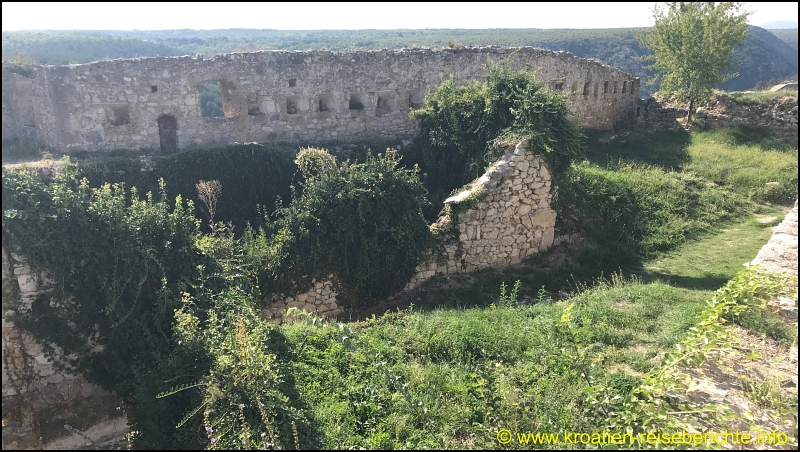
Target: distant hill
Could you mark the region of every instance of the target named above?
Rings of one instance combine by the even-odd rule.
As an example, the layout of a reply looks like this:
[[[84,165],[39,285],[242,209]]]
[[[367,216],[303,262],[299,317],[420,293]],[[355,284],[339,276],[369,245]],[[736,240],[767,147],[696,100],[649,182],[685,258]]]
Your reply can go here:
[[[580,57],[597,59],[646,80],[652,77],[638,58],[648,53],[647,49],[640,45],[634,35],[637,29],[492,29],[477,30],[457,29],[395,30],[304,30],[294,31],[272,30],[231,29],[223,30],[109,31],[2,32],[2,56],[4,60],[13,59],[23,54],[42,64],[82,63],[107,58],[125,58],[145,56],[169,56],[201,54],[207,58],[215,54],[243,51],[282,49],[293,50],[324,49],[338,51],[412,47],[438,48],[450,45],[469,45],[534,46],[570,52]],[[720,87],[727,90],[744,90],[752,88],[760,81],[789,76],[798,72],[797,29],[794,30],[794,48],[787,40],[792,37],[783,30],[768,31],[751,25],[746,41],[736,52],[736,59],[742,62],[733,69],[740,74]],[[642,83],[641,96],[646,97],[658,88]]]
[[[798,28],[794,28],[792,29],[770,29],[769,31],[777,37],[785,42],[791,46],[796,50],[798,50]]]
[[[760,24],[759,27],[767,29],[798,29],[798,21],[774,21],[763,24]]]

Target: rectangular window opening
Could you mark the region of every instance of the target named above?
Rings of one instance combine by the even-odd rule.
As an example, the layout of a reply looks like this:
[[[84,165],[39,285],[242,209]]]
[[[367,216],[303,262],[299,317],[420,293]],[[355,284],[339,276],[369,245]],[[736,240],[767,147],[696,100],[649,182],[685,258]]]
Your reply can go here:
[[[591,83],[586,82],[583,89],[583,95],[586,96],[590,94],[591,84]]]
[[[199,84],[201,116],[203,117],[224,117],[222,93],[220,83],[219,81],[209,81]]]
[[[119,126],[129,124],[130,122],[129,104],[114,104],[106,106],[106,114],[108,118],[109,123],[114,126]]]
[[[396,102],[394,97],[391,92],[386,92],[377,94],[377,103],[376,108],[379,113],[387,113],[391,111],[396,109]]]
[[[318,95],[317,104],[317,112],[325,112],[334,110],[333,105],[333,100],[331,95],[328,94]]]
[[[627,91],[627,86],[628,82],[627,81],[623,81],[622,88],[622,94],[625,94]]]
[[[423,107],[424,103],[424,92],[421,90],[411,90],[406,93],[406,101],[408,104],[408,108],[413,109],[419,109]]]
[[[603,93],[605,94],[609,93],[609,83],[610,82],[606,81],[604,83]]]
[[[151,91],[152,93],[156,93],[158,90],[158,89],[157,85],[151,85]]]
[[[287,114],[294,115],[292,114],[297,114],[297,103],[296,99],[287,99],[286,102],[286,110]]]
[[[554,87],[554,90],[559,91],[563,91],[563,82],[557,82]]]
[[[296,87],[296,79],[292,78],[294,79],[289,79],[289,87]]]
[[[350,97],[348,105],[350,111],[351,110],[363,110],[364,108],[364,104],[362,100],[359,95],[355,94],[351,94]]]

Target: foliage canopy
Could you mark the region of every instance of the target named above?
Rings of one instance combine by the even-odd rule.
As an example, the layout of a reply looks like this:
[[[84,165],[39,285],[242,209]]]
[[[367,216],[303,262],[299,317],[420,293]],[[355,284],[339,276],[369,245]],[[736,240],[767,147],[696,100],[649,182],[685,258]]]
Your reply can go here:
[[[340,300],[352,302],[362,302],[380,299],[400,290],[413,275],[420,253],[431,245],[431,232],[421,210],[427,206],[427,193],[415,169],[409,170],[398,167],[399,159],[395,151],[368,157],[363,163],[346,162],[339,164],[327,152],[316,149],[306,149],[298,155],[297,164],[306,176],[302,194],[294,193],[290,206],[280,211],[281,217],[275,224],[277,231],[266,257],[268,261],[263,268],[268,274],[261,278],[269,287],[264,287],[266,293],[289,293],[304,289],[295,286],[295,282],[308,281],[312,277],[326,277],[332,273],[338,278]]]
[[[498,139],[530,140],[530,148],[543,154],[552,173],[564,172],[573,159],[580,154],[580,128],[568,120],[569,111],[563,94],[546,89],[538,83],[535,73],[490,65],[485,83],[459,86],[452,79],[443,83],[432,93],[427,96],[423,108],[412,112],[411,118],[419,123],[419,131],[415,141],[419,149],[422,169],[430,176],[427,180],[432,202],[437,205],[453,190],[478,177],[495,158],[494,142]]]
[[[657,72],[653,82],[661,81],[660,93],[669,95],[674,94],[682,101],[690,101],[689,120],[695,103],[711,96],[711,88],[738,75],[726,73],[732,65],[735,47],[744,41],[748,30],[746,21],[748,13],[744,11],[741,3],[729,2],[670,2],[663,5],[657,5],[653,11],[655,24],[653,28],[637,35],[637,39],[655,54],[645,56],[643,60],[655,62],[648,68]]]

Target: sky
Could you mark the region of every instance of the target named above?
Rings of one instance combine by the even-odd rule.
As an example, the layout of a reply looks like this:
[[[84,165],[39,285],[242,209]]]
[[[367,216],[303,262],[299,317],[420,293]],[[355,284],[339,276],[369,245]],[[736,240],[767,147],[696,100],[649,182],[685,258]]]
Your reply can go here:
[[[30,3],[2,2],[2,30],[141,30],[246,28],[287,30],[342,29],[507,28],[607,28],[652,26],[652,2],[630,3],[601,3],[578,2],[572,3],[533,2],[517,3],[274,3],[268,2],[250,3]],[[798,20],[798,2],[784,3],[777,2],[753,3],[747,2],[746,9],[753,12],[748,21],[752,26],[780,20]]]

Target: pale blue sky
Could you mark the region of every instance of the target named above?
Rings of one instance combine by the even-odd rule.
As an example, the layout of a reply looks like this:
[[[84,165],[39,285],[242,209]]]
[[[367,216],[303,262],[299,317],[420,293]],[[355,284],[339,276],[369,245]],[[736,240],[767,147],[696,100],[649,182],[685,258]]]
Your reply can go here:
[[[547,3],[275,3],[85,3],[28,3],[2,2],[2,31],[17,30],[134,30],[255,28],[260,29],[379,29],[407,28],[412,29],[435,28],[597,28],[638,27],[652,25],[651,10],[653,2],[629,3]],[[763,3],[745,3],[748,10],[754,12],[749,21],[753,25],[782,20],[798,20],[798,2],[784,3]]]

